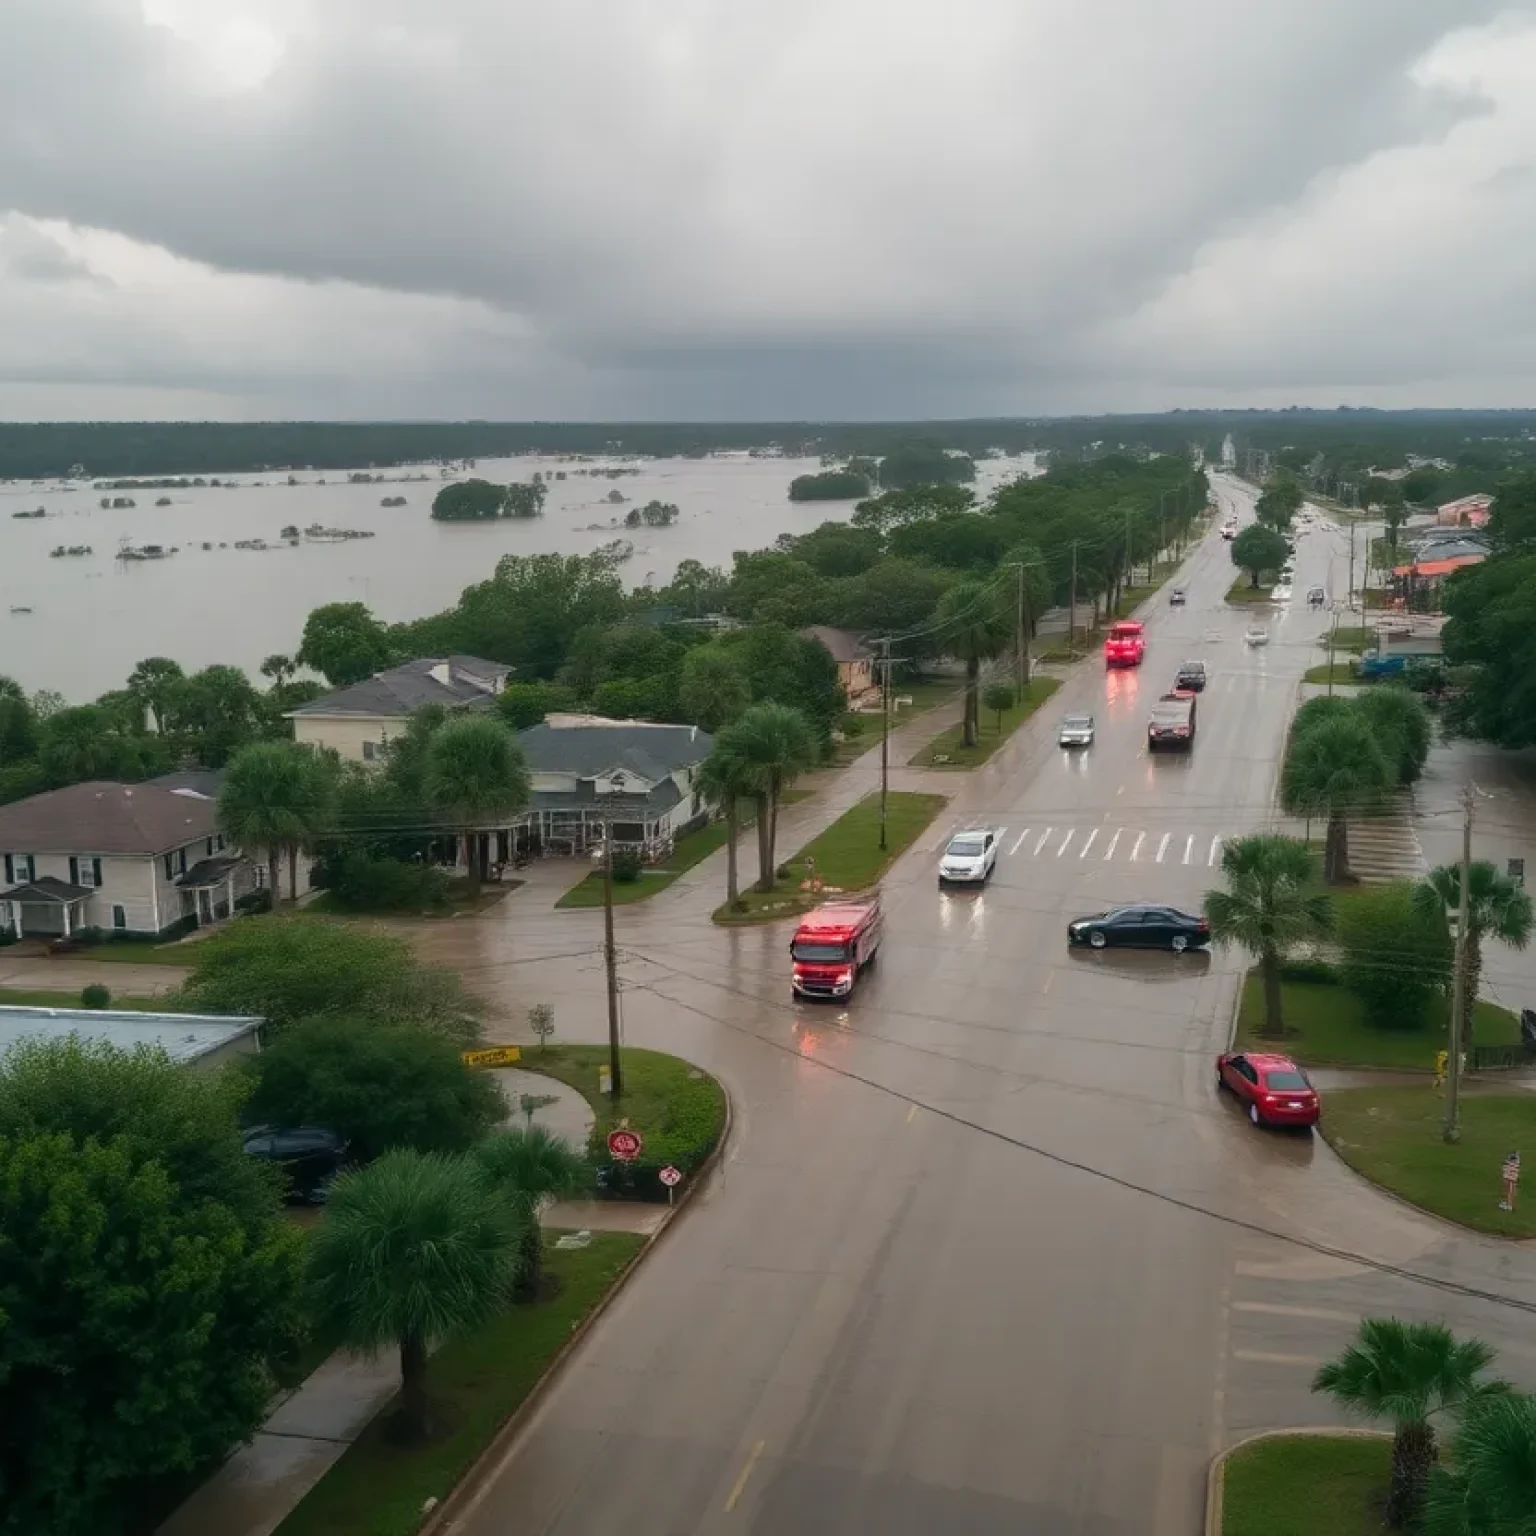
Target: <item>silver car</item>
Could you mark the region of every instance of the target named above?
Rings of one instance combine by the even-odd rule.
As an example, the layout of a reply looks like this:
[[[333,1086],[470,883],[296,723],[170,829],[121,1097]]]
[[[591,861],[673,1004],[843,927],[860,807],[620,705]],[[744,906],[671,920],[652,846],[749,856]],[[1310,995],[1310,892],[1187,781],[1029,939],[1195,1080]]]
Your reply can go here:
[[[1058,740],[1060,747],[1087,747],[1093,745],[1095,726],[1094,717],[1090,715],[1069,715],[1062,720],[1059,732]]]

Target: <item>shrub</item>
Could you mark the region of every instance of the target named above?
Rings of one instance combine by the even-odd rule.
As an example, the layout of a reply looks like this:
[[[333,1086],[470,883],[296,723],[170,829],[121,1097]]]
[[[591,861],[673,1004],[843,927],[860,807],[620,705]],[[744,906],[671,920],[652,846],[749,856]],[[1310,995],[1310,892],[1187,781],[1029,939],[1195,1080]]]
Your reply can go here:
[[[1338,916],[1338,936],[1342,953],[1340,980],[1361,1000],[1368,1023],[1383,1028],[1410,1030],[1422,1027],[1430,1004],[1449,982],[1452,955],[1450,940],[1443,923],[1437,923],[1416,909],[1410,884],[1400,881],[1341,904]]]
[[[236,912],[241,914],[258,915],[270,912],[273,904],[271,888],[263,886],[255,888],[236,899],[235,906]]]
[[[342,909],[359,912],[392,912],[429,910],[446,904],[449,881],[446,873],[435,866],[353,852],[345,856],[329,872],[330,899]]]
[[[642,868],[642,859],[639,853],[630,849],[615,851],[612,858],[612,873],[614,881],[618,883],[634,883],[640,879]]]
[[[17,942],[17,935],[12,927],[0,924],[0,949]]]
[[[1430,716],[1422,700],[1407,688],[1395,685],[1383,685],[1368,691],[1350,702],[1352,709],[1365,719],[1394,769],[1399,785],[1409,785],[1419,778],[1428,755],[1431,738]]]
[[[1336,985],[1341,981],[1337,966],[1325,961],[1313,959],[1288,961],[1279,968],[1282,981],[1315,985]]]
[[[83,1009],[104,1010],[110,1007],[111,995],[108,987],[98,983],[85,985],[80,994],[80,1002]]]

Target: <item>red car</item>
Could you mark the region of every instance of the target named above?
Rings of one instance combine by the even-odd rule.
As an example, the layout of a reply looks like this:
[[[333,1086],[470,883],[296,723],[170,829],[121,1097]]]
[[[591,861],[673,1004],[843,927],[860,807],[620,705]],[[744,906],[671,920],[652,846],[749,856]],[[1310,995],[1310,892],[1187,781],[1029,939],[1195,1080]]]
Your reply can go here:
[[[1217,1059],[1217,1087],[1229,1089],[1246,1107],[1249,1118],[1256,1125],[1313,1127],[1317,1124],[1320,1113],[1319,1097],[1303,1070],[1284,1055],[1249,1053],[1221,1054]]]

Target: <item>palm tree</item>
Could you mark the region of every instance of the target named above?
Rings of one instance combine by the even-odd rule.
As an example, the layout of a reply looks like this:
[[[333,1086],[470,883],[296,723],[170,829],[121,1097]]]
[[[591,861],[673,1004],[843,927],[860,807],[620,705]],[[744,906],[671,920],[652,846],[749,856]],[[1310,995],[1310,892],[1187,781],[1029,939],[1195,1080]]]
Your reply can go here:
[[[1482,942],[1489,937],[1517,949],[1525,949],[1533,931],[1533,905],[1531,896],[1489,861],[1473,861],[1468,868],[1468,920],[1464,958],[1468,1029],[1480,987],[1482,968]],[[1461,877],[1460,865],[1443,865],[1434,869],[1414,888],[1414,903],[1425,916],[1442,920],[1448,911],[1459,913]]]
[[[539,1124],[505,1129],[482,1138],[473,1153],[492,1183],[516,1207],[520,1225],[519,1257],[514,1294],[521,1300],[538,1300],[542,1280],[542,1233],[538,1214],[544,1200],[572,1195],[591,1185],[593,1175],[588,1163],[563,1140]]]
[[[699,786],[701,793],[723,812],[727,827],[727,906],[734,907],[739,899],[739,883],[737,848],[740,801],[754,792],[755,776],[727,728],[716,735],[711,753],[700,769]]]
[[[1536,1396],[1488,1394],[1466,1405],[1451,1440],[1450,1457],[1453,1470],[1436,1469],[1431,1481],[1421,1528],[1423,1536],[1530,1536],[1536,1524]]]
[[[1002,608],[996,588],[978,581],[961,581],[945,593],[935,612],[935,626],[942,633],[947,648],[964,660],[966,673],[963,731],[963,745],[973,748],[977,743],[979,711],[978,691],[981,663],[997,655],[1009,644],[1012,624]]]
[[[765,701],[751,707],[715,738],[727,740],[727,750],[740,762],[741,783],[755,797],[759,850],[758,891],[769,892],[774,885],[777,814],[782,792],[816,760],[816,738],[805,716],[797,708]]]
[[[1230,841],[1223,849],[1222,868],[1228,888],[1207,892],[1204,906],[1213,937],[1220,943],[1235,943],[1257,957],[1263,983],[1265,1006],[1264,1037],[1278,1039],[1284,1034],[1280,969],[1289,951],[1304,940],[1323,937],[1332,926],[1332,907],[1327,897],[1310,889],[1314,874],[1313,854],[1303,840],[1272,834],[1259,834]]]
[[[1393,1317],[1363,1319],[1354,1344],[1317,1371],[1311,1389],[1328,1394],[1351,1415],[1391,1422],[1393,1433],[1391,1484],[1386,1510],[1386,1524],[1395,1529],[1405,1529],[1417,1518],[1437,1451],[1433,1417],[1487,1395],[1506,1392],[1508,1387],[1483,1375],[1495,1355],[1491,1347],[1479,1339],[1459,1340],[1442,1324],[1404,1322]]]
[[[371,1355],[387,1347],[398,1347],[401,1371],[400,1428],[407,1439],[424,1439],[432,1429],[425,1382],[430,1346],[482,1320],[504,1299],[521,1237],[516,1207],[488,1183],[480,1168],[464,1158],[396,1149],[363,1170],[342,1174],[331,1191],[325,1218],[309,1238],[308,1275],[319,1327],[331,1330],[342,1345]]]
[[[525,809],[531,795],[531,781],[526,762],[512,732],[500,719],[490,715],[469,715],[448,719],[431,737],[427,747],[423,789],[428,804],[446,816],[461,832],[471,894],[479,894],[481,864],[478,829],[494,818],[508,819]]]
[[[1324,818],[1327,824],[1324,860],[1325,879],[1332,885],[1349,881],[1346,817],[1382,806],[1396,781],[1396,774],[1367,725],[1352,714],[1327,715],[1305,731],[1293,730],[1281,772],[1281,797],[1284,808],[1293,815]]]
[[[323,827],[329,796],[331,777],[314,753],[289,742],[263,742],[243,747],[230,762],[218,799],[218,819],[221,830],[238,848],[265,848],[273,903],[281,900],[279,866],[282,853],[288,852],[291,899],[297,899],[297,856],[300,849],[312,843]]]

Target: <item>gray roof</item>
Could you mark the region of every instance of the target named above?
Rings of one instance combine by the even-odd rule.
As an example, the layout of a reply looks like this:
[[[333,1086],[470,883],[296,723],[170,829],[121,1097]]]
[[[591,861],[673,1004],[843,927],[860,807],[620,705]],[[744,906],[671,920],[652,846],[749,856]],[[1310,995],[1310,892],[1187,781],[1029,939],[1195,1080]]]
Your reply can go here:
[[[217,799],[225,777],[225,769],[210,770],[193,768],[177,771],[152,778],[149,783],[169,790],[202,796],[209,799]]]
[[[585,725],[553,726],[546,722],[518,732],[518,740],[530,768],[536,772],[568,773],[580,778],[592,778],[615,768],[626,768],[653,783],[668,777],[672,772],[701,763],[712,750],[712,736],[695,727],[682,725],[656,725],[638,722],[601,722]]]
[[[850,631],[822,625],[813,625],[799,631],[800,637],[819,641],[837,664],[848,664],[872,659],[872,653],[859,637]]]
[[[210,887],[223,883],[232,871],[244,862],[243,856],[226,854],[203,859],[194,864],[175,882],[178,887],[184,889],[196,889]]]
[[[43,876],[36,880],[24,883],[0,892],[0,901],[14,902],[26,905],[40,905],[48,903],[68,904],[95,894],[92,889],[74,885],[52,876]]]
[[[296,708],[286,717],[352,715],[400,718],[435,703],[449,708],[487,706],[493,699],[497,677],[504,677],[511,669],[501,664],[465,654],[446,657],[417,659],[376,674],[366,680],[335,691]],[[433,668],[448,668],[447,683],[432,675]]]
[[[131,785],[96,780],[39,794],[0,807],[0,849],[17,853],[69,853],[93,855],[155,855],[212,835],[216,829],[216,801],[147,783]]]
[[[529,812],[575,810],[601,808],[610,811],[616,821],[662,816],[682,800],[683,793],[672,778],[666,777],[646,795],[612,795],[599,798],[591,781],[580,784],[574,792],[536,791],[531,796]]]
[[[0,1006],[0,1054],[24,1039],[58,1039],[74,1036],[83,1041],[99,1041],[126,1052],[141,1044],[162,1049],[171,1059],[185,1064],[255,1030],[262,1021],[258,1016],[213,1016],[166,1013]]]

